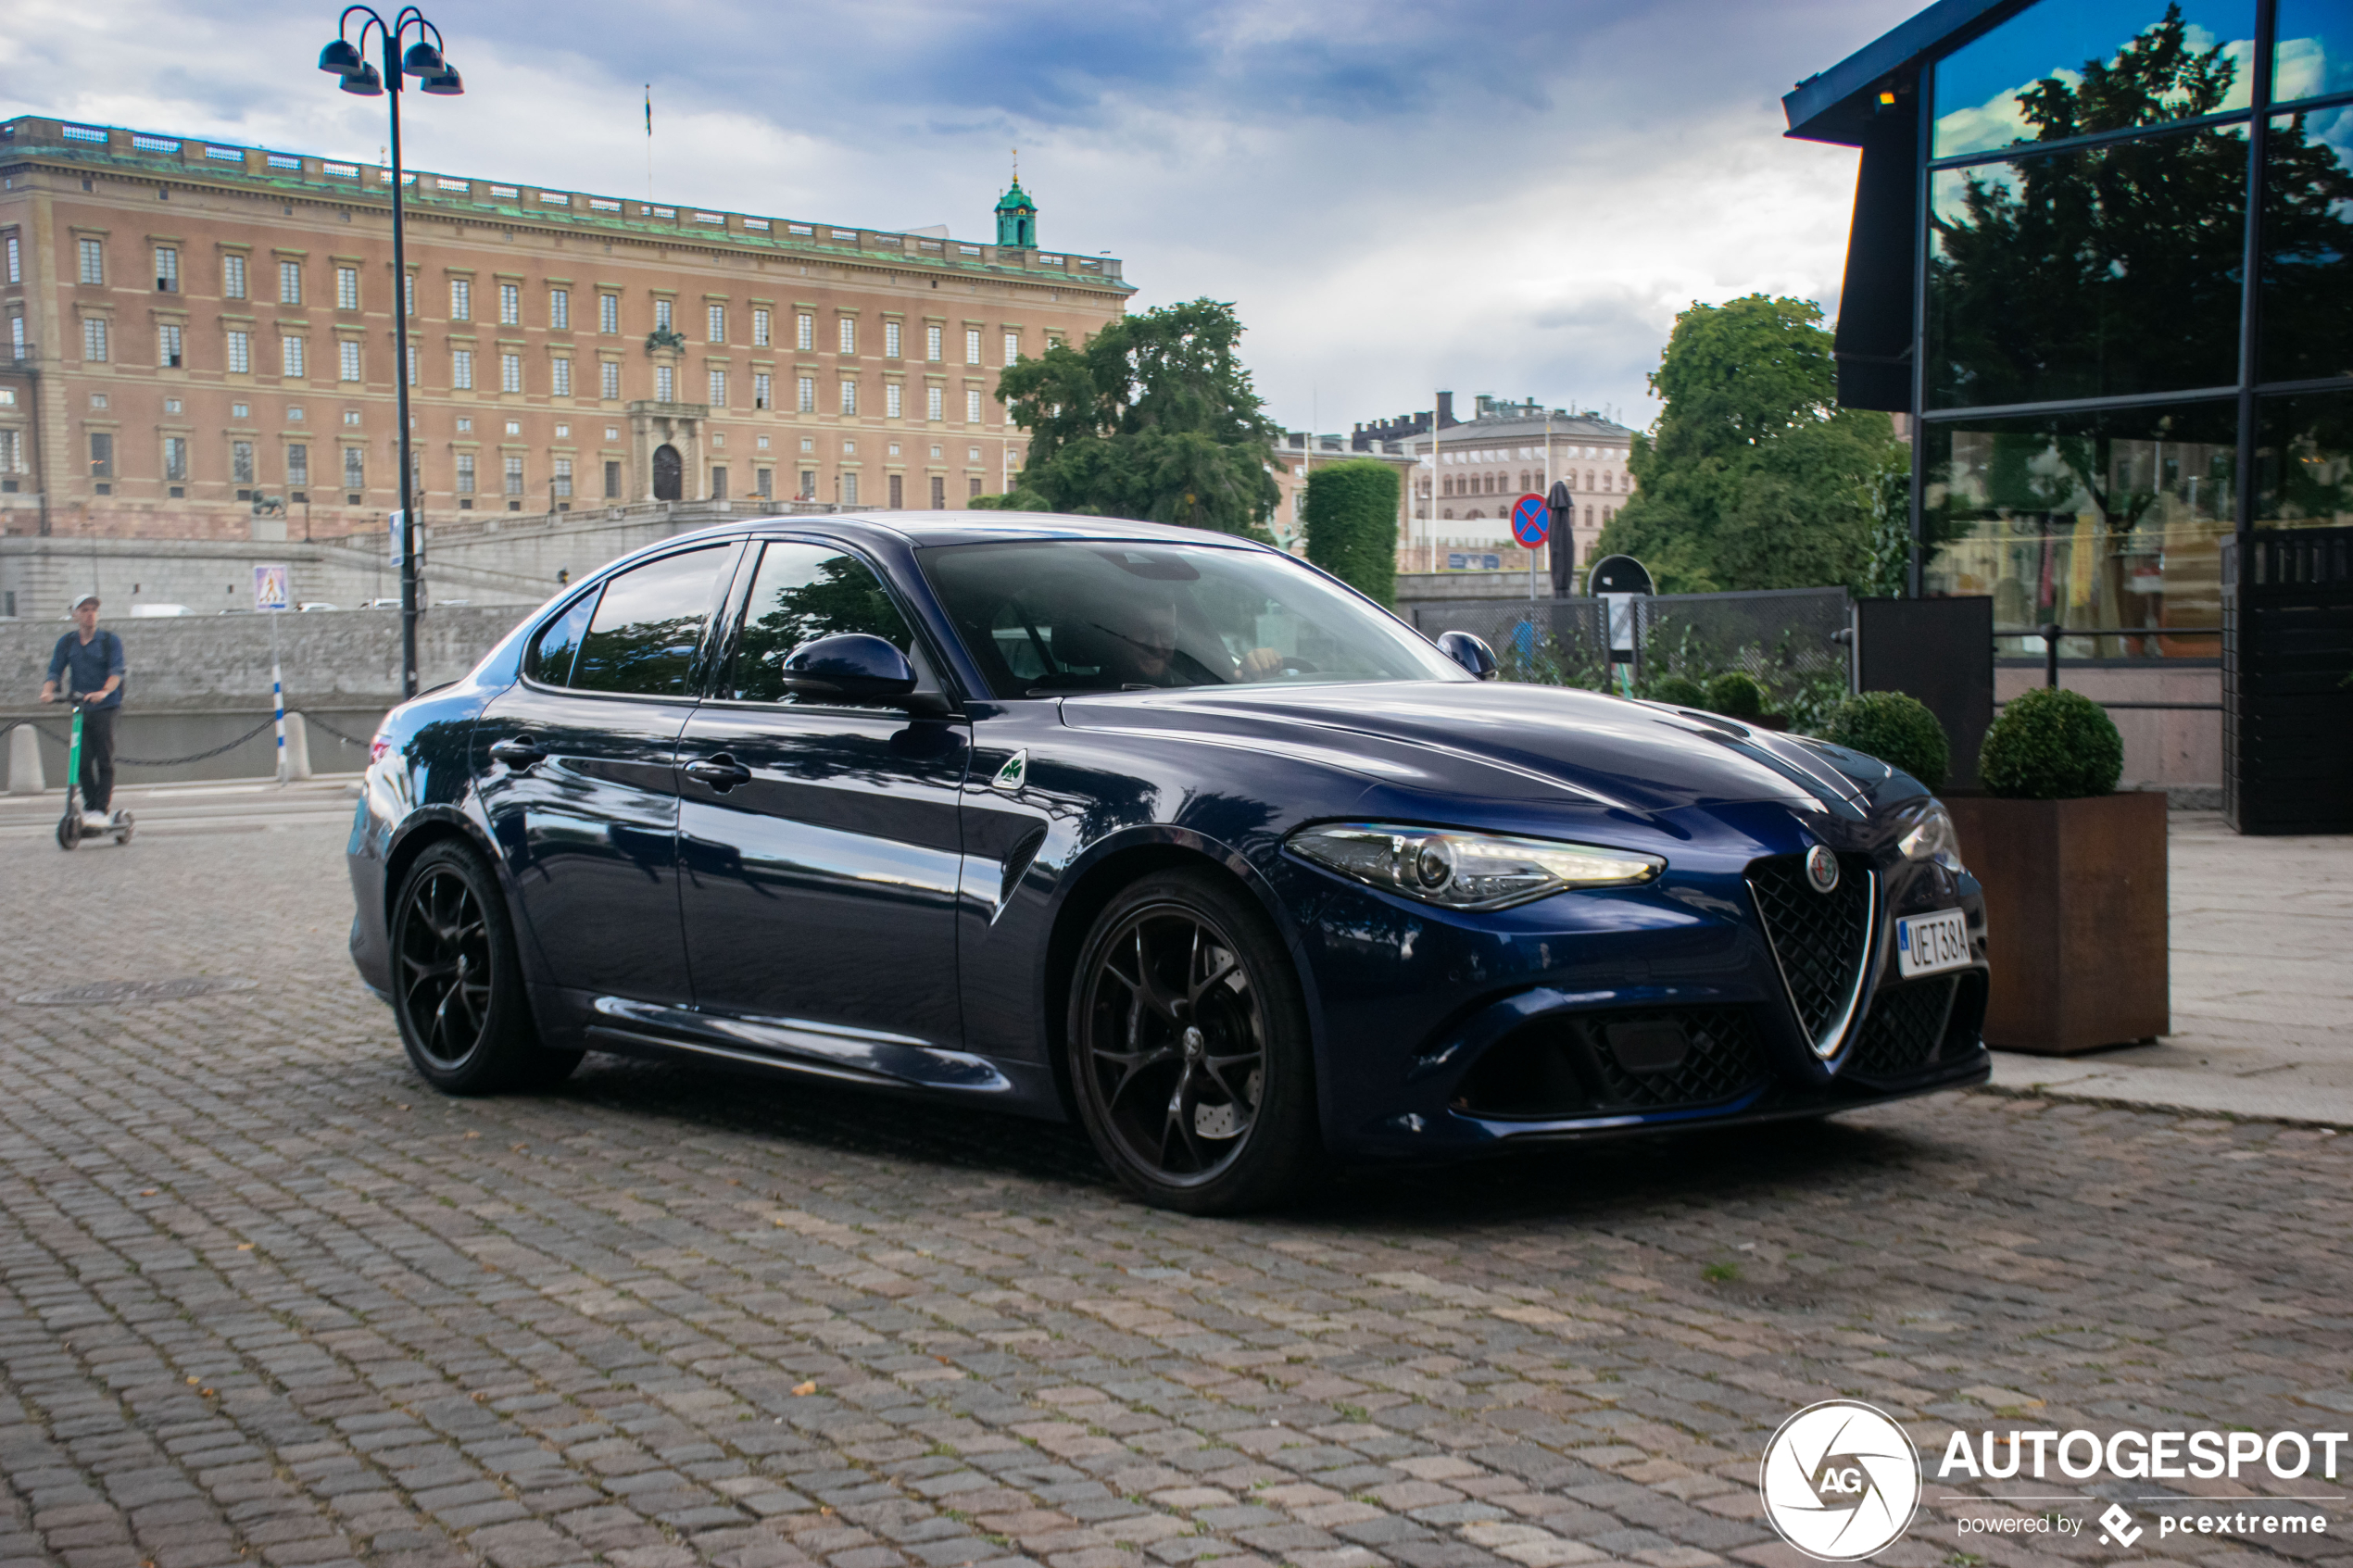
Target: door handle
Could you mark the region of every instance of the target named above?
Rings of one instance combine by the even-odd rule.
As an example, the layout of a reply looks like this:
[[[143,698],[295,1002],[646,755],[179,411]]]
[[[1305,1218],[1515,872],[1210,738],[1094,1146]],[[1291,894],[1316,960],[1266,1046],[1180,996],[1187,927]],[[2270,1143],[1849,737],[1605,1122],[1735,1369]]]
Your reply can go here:
[[[493,759],[519,771],[526,771],[545,759],[547,753],[534,746],[528,737],[519,736],[495,742],[487,749]]]
[[[724,793],[733,787],[750,782],[751,771],[724,752],[707,759],[700,759],[685,765],[684,771],[689,776],[706,784],[718,793]]]

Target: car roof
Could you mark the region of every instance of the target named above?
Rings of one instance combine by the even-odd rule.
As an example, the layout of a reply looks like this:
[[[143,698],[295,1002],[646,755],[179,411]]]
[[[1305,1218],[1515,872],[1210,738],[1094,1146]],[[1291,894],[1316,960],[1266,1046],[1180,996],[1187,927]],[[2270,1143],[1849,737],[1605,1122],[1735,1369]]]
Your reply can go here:
[[[738,520],[697,533],[716,534],[749,529],[756,533],[840,529],[892,534],[916,548],[988,542],[1068,540],[1123,540],[1262,549],[1266,546],[1242,537],[1183,526],[1120,519],[987,510],[924,510],[920,511],[864,511],[814,514],[782,514]]]

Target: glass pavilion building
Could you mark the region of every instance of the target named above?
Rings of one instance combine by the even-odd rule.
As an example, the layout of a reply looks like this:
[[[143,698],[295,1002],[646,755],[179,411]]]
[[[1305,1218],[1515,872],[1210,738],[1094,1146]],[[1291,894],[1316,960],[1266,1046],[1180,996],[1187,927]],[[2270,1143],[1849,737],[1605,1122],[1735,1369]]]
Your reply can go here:
[[[2140,660],[2225,658],[2226,751],[2246,751],[2247,715],[2235,710],[2224,621],[2233,583],[2265,571],[2345,584],[2347,534],[2319,532],[2353,527],[2353,0],[1944,0],[1787,95],[1791,136],[1859,146],[1862,159],[1836,345],[1842,402],[1915,415],[1916,592],[1991,596],[2003,653],[2036,651],[2030,629],[2058,622],[2067,657]]]

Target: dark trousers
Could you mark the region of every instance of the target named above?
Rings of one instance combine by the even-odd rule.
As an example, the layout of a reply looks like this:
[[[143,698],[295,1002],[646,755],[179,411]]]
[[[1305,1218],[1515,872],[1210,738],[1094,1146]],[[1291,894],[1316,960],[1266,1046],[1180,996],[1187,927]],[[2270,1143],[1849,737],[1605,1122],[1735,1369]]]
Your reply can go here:
[[[114,725],[119,709],[111,707],[84,707],[82,718],[81,783],[84,809],[105,813],[108,809],[115,776],[114,755]]]

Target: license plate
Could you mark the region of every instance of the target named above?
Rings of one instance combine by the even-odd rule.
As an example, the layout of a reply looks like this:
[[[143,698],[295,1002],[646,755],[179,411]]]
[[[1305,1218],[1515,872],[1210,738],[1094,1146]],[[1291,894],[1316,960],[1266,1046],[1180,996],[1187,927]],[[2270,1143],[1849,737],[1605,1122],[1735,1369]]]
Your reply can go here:
[[[1906,978],[1966,966],[1971,960],[1963,911],[1955,909],[1899,920],[1896,923],[1896,948],[1900,974]]]

